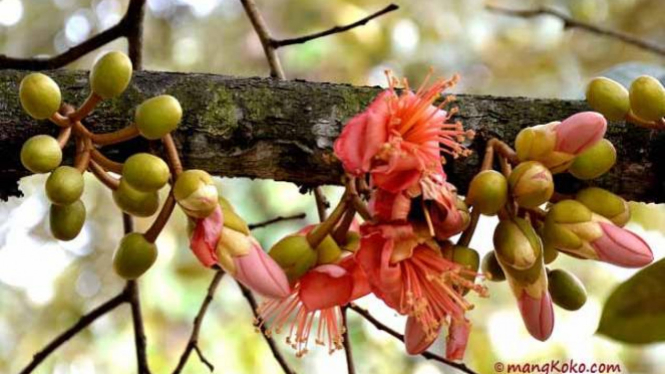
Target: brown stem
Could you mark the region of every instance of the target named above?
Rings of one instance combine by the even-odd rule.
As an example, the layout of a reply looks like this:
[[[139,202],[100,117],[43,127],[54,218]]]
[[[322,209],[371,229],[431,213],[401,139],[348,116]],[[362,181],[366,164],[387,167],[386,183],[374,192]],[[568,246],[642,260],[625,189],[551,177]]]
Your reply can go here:
[[[199,350],[198,339],[203,320],[210,304],[214,297],[215,292],[219,285],[225,273],[223,270],[217,270],[209,286],[205,297],[194,320],[191,334],[184,351],[181,356],[177,366],[173,372],[173,374],[179,374],[183,369],[193,349],[196,351],[201,361],[213,372],[214,367],[203,355]]]
[[[57,138],[58,143],[61,149],[65,147],[69,140],[71,136],[72,131],[71,127],[65,127],[60,129],[59,134]]]
[[[346,176],[346,180],[345,184],[347,193],[350,195],[351,203],[356,211],[365,221],[369,222],[373,221],[372,215],[364,201],[360,197],[357,191],[356,186],[356,177]]]
[[[490,170],[493,168],[494,154],[494,149],[492,139],[490,139],[487,143],[486,145],[485,152],[482,164],[481,165],[481,171]]]
[[[50,121],[60,127],[70,127],[71,125],[67,116],[60,113],[56,112],[49,119]],[[62,107],[67,107],[67,105],[66,105]]]
[[[69,115],[70,122],[76,122],[80,121],[93,111],[96,106],[103,100],[100,96],[93,92],[91,92],[82,105],[75,111]]]
[[[504,156],[500,154],[499,157],[499,161],[502,173],[506,178],[509,178],[511,173],[512,173],[512,167],[508,161]]]
[[[351,206],[347,206],[347,209],[340,223],[334,230],[332,236],[336,243],[341,245],[346,243],[347,238],[347,234],[351,225],[353,222],[355,217],[356,211],[352,204]]]
[[[291,220],[297,220],[306,218],[306,213],[300,213],[295,215],[289,216],[279,216],[266,221],[265,221],[247,225],[249,229],[252,230],[265,227],[279,222]]]
[[[347,366],[347,374],[355,374],[356,372],[354,364],[352,349],[350,340],[349,336],[347,316],[347,312],[348,306],[344,306],[342,309],[342,314],[343,332],[342,336]]]
[[[119,163],[109,159],[105,156],[98,150],[92,147],[91,153],[91,157],[93,161],[106,170],[113,172],[117,174],[122,174],[123,164]]]
[[[260,40],[267,60],[270,68],[270,76],[284,81],[285,75],[279,58],[273,45],[273,38],[272,38],[266,23],[258,9],[258,8],[254,0],[240,0],[242,5]]]
[[[137,359],[137,370],[139,374],[150,374],[147,358],[146,346],[147,344],[141,311],[138,284],[133,280],[128,282],[126,287],[128,290],[131,309],[132,320],[134,328],[134,336]]]
[[[170,191],[168,196],[165,201],[158,215],[153,223],[148,230],[144,234],[145,239],[149,242],[154,243],[168,221],[175,207],[176,203],[172,191]]]
[[[113,177],[106,172],[103,167],[98,164],[93,160],[91,160],[88,166],[88,168],[98,180],[104,184],[108,188],[114,191],[119,187],[119,180]]]
[[[259,328],[274,357],[282,369],[285,374],[296,374],[296,372],[291,368],[279,349],[271,335],[266,332],[266,328],[264,324],[259,324]],[[239,282],[237,283],[241,290],[243,296],[247,301],[256,320],[260,321],[261,317],[258,312],[258,304],[251,291]]]
[[[143,69],[142,59],[143,33],[143,26],[146,0],[131,0],[125,17],[127,20],[127,29],[125,35],[127,37],[128,45],[128,55],[133,65],[133,69],[138,71]]]
[[[494,138],[489,141],[492,145],[495,151],[508,160],[511,164],[515,165],[520,162],[514,149],[506,143],[498,139]]]
[[[322,190],[321,186],[316,186],[313,191],[315,198],[317,210],[320,222],[325,221],[327,213],[326,210],[329,204],[325,195]]]
[[[74,167],[82,173],[87,169],[90,162],[91,157],[90,152],[92,145],[89,138],[77,138],[76,142],[77,144],[76,154],[74,163]]]
[[[348,204],[349,197],[348,193],[345,193],[336,207],[329,217],[323,222],[318,225],[311,231],[307,235],[307,240],[312,248],[317,248],[319,245],[337,224],[345,212]]]
[[[373,316],[366,310],[352,303],[348,306],[378,329],[385,332],[399,340],[404,341],[404,337],[403,335],[388,327]],[[478,374],[463,363],[459,363],[452,361],[428,351],[419,354],[427,359],[437,361],[467,374]]]
[[[162,140],[172,173],[175,179],[178,175],[182,173],[183,168],[175,143],[171,134],[166,134],[162,139]]]
[[[395,4],[391,4],[386,7],[370,15],[350,24],[342,26],[336,26],[323,31],[299,37],[279,40],[272,40],[271,43],[274,48],[279,48],[285,46],[296,44],[302,44],[312,40],[335,34],[344,32],[366,24],[371,20],[393,11],[399,9],[399,6]]]
[[[626,121],[647,129],[660,130],[665,129],[665,123],[662,118],[658,121],[650,122],[651,121],[646,121],[638,117],[631,111],[625,117]]]
[[[547,7],[539,7],[534,9],[522,10],[509,9],[492,5],[487,5],[486,8],[491,11],[517,17],[526,18],[531,18],[543,15],[548,15],[553,16],[564,22],[564,28],[579,28],[596,34],[610,37],[626,43],[665,57],[665,47],[659,44],[649,41],[641,39],[633,35],[619,31],[594,25],[573,19],[561,11]]]
[[[472,208],[469,225],[462,234],[458,240],[457,245],[461,246],[468,247],[474,234],[479,220],[480,214],[479,210],[475,208]]]
[[[140,134],[136,125],[132,123],[128,126],[119,130],[113,132],[97,134],[92,133],[91,138],[95,144],[102,146],[115,144],[123,142],[138,137]]]

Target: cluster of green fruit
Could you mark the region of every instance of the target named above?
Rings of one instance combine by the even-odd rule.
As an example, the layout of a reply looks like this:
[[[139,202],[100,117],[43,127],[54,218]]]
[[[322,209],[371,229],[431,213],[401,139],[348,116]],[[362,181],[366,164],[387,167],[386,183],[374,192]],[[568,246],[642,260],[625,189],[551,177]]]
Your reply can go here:
[[[662,126],[665,115],[665,89],[659,80],[651,76],[643,75],[634,80],[631,84],[629,90],[619,83],[609,78],[599,77],[592,80],[589,84],[586,91],[586,100],[592,108],[605,116],[608,120],[615,121],[627,120],[642,125],[658,125]]]
[[[111,52],[104,55],[94,64],[89,77],[91,94],[78,111],[65,113],[59,86],[53,79],[43,73],[30,73],[22,79],[19,90],[20,102],[25,111],[36,120],[49,119],[61,129],[58,139],[49,135],[36,135],[27,140],[21,149],[20,158],[26,169],[37,174],[50,173],[45,184],[46,194],[51,202],[50,215],[50,226],[53,236],[60,240],[72,240],[79,234],[85,222],[86,210],[81,198],[84,191],[83,173],[90,168],[90,152],[96,145],[90,131],[80,122],[100,100],[116,98],[125,91],[131,80],[133,69],[130,59],[122,52]],[[138,217],[147,217],[156,213],[160,205],[158,191],[171,180],[171,172],[166,162],[159,157],[148,153],[138,153],[129,157],[122,165],[120,179],[108,175],[109,179],[114,180],[113,197],[116,204],[123,212]],[[149,140],[161,139],[177,128],[182,116],[182,109],[178,100],[167,94],[145,100],[136,108],[133,126],[138,134]],[[132,233],[124,237],[114,257],[114,267],[118,274],[128,279],[133,279],[144,273],[155,261],[157,254],[156,246],[142,234]],[[207,184],[212,184],[211,177],[202,171],[191,170],[182,173],[174,185],[173,195],[178,202],[189,196],[192,189],[199,186],[191,180],[205,180]],[[70,133],[77,138],[77,148],[74,166],[63,165],[63,148],[68,143]],[[107,133],[107,138],[115,133]]]

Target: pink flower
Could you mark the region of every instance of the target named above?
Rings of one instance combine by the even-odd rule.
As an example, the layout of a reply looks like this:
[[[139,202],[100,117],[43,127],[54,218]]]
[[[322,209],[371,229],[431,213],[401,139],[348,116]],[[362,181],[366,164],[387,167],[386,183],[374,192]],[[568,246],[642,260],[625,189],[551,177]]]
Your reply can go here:
[[[607,125],[607,121],[600,113],[594,112],[580,112],[566,119],[555,127],[556,139],[555,151],[562,152],[574,155],[578,155],[595,144],[602,139],[606,131]]]
[[[334,144],[334,151],[348,173],[358,176],[370,172],[373,184],[382,189],[395,193],[403,190],[416,183],[424,171],[442,172],[441,161],[441,151],[456,156],[467,152],[459,143],[463,138],[472,134],[463,130],[460,123],[447,123],[451,115],[440,108],[451,100],[444,100],[439,107],[432,105],[440,96],[441,91],[455,84],[456,78],[450,81],[439,80],[428,88],[421,87],[415,94],[407,87],[398,95],[395,90],[396,79],[389,79],[391,87],[379,95],[365,111],[352,118],[343,129],[341,134]]]
[[[218,205],[213,212],[208,217],[201,219],[195,219],[195,226],[190,239],[190,248],[199,261],[206,267],[210,267],[217,264],[218,260],[215,248],[221,236],[224,221],[222,210]]]
[[[286,298],[290,293],[290,288],[286,275],[279,265],[263,250],[255,238],[249,236],[245,236],[245,240],[249,241],[249,251],[245,254],[232,256],[233,266],[234,271],[230,274],[237,280],[254,291],[264,296],[272,298]],[[225,235],[232,230],[226,229]]]
[[[541,341],[547,340],[553,332],[554,324],[554,315],[552,301],[548,289],[544,289],[539,298],[532,297],[525,289],[518,298],[518,306],[527,329],[533,337]]]
[[[453,236],[462,232],[466,227],[468,222],[460,212],[456,206],[457,195],[455,187],[451,184],[446,182],[443,174],[433,174],[421,179],[420,184],[422,191],[422,197],[425,203],[426,209],[425,213],[434,235],[438,240],[445,240]]]
[[[619,227],[611,223],[599,222],[603,235],[591,242],[591,246],[595,251],[599,260],[620,266],[632,268],[645,266],[652,262],[654,258],[653,254],[649,246],[642,238],[630,231]]]

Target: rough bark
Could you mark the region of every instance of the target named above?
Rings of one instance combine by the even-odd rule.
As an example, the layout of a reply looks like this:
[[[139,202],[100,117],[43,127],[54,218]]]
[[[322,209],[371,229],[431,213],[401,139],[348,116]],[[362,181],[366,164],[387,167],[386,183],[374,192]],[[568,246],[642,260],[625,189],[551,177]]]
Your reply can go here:
[[[204,74],[187,74],[156,72],[137,72],[129,89],[121,98],[105,102],[86,120],[88,126],[98,132],[114,131],[132,121],[133,108],[146,98],[167,92],[181,101],[185,114],[181,125],[174,135],[186,167],[203,169],[220,176],[260,178],[289,181],[305,186],[339,183],[341,168],[331,151],[331,146],[345,121],[364,108],[377,93],[380,88],[297,81],[278,81],[260,78],[242,78]],[[511,142],[521,127],[562,119],[576,112],[588,109],[583,101],[459,95],[456,105],[460,107],[458,118],[480,134],[470,147],[480,150],[487,136],[495,136]],[[618,148],[619,162],[609,174],[594,183],[608,188],[628,198],[645,201],[663,201],[665,152],[657,144],[664,144],[664,135],[624,124],[612,124],[608,137]],[[0,71],[0,198],[18,194],[16,181],[27,174],[18,158],[21,145],[30,136],[41,133],[56,133],[56,127],[46,121],[35,121],[22,111],[17,95],[19,82],[26,72],[13,70]],[[45,71],[60,84],[65,102],[76,104],[82,102],[88,93],[87,71]],[[471,157],[448,163],[446,167],[451,181],[463,191],[478,168],[479,160],[477,153]],[[111,158],[121,161],[130,153],[151,147],[145,140],[140,139],[103,150]],[[565,192],[579,188],[581,183],[562,175],[556,186]]]

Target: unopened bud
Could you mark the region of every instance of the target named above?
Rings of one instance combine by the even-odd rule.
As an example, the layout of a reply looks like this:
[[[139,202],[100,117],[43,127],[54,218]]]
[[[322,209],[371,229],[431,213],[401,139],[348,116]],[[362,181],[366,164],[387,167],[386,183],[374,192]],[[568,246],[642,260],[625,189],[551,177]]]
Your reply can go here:
[[[152,140],[156,140],[161,138],[172,131],[176,129],[182,118],[182,109],[177,99],[169,95],[161,95],[144,101],[136,110],[135,117],[135,122],[141,135],[146,138]]]
[[[82,174],[77,169],[70,166],[60,166],[53,171],[49,176],[45,185],[46,195],[52,203],[60,205],[67,205],[75,203],[82,196],[84,189],[84,180]]]
[[[47,119],[57,112],[61,104],[61,93],[58,85],[51,78],[44,74],[40,73],[32,73],[25,76],[22,80],[19,89],[19,96],[22,107],[30,116],[38,120]]]
[[[187,170],[179,175],[174,185],[173,192],[175,199],[188,216],[199,218],[204,218],[211,214],[214,209],[218,206],[218,193],[211,176],[206,172],[202,170]]]
[[[307,271],[316,266],[317,260],[317,252],[312,248],[307,240],[306,236],[297,234],[287,236],[276,243],[268,253],[280,266],[285,272],[290,283],[293,283],[302,277]]]
[[[547,124],[524,128],[518,134],[515,141],[515,148],[519,161],[538,160],[542,160],[551,154],[554,150],[556,143],[556,134],[554,131],[555,127],[558,126],[559,122],[554,122]]]
[[[483,257],[482,264],[482,271],[484,275],[488,280],[497,282],[504,281],[506,278],[505,274],[498,261],[496,257],[495,251],[490,251]]]
[[[96,94],[105,99],[113,98],[119,96],[127,87],[131,79],[133,70],[132,62],[126,54],[118,51],[114,51],[105,54],[96,61],[90,72],[90,82],[92,91]]]
[[[36,135],[27,140],[22,147],[20,155],[21,162],[25,168],[34,173],[46,173],[51,171],[60,165],[62,161],[62,151],[56,139],[47,135]]]
[[[620,197],[606,190],[595,187],[590,187],[580,191],[576,194],[575,199],[587,207],[593,212],[602,216],[608,219],[618,226],[623,227],[629,220],[631,215],[628,203]]]
[[[224,221],[224,227],[227,227],[233,230],[237,231],[246,235],[250,235],[250,231],[248,226],[244,219],[239,216],[235,211],[232,205],[223,197],[219,195],[218,201],[223,213]]]
[[[514,169],[509,177],[508,182],[510,186],[511,194],[519,206],[526,208],[536,208],[549,200],[554,192],[554,185],[551,172],[541,163],[533,161],[521,163]]]
[[[152,192],[161,189],[168,181],[170,174],[168,166],[161,158],[148,153],[137,153],[128,158],[123,165],[122,172],[123,179],[133,187],[138,190],[144,192]]]
[[[51,233],[56,239],[64,241],[70,241],[78,236],[85,222],[86,214],[86,210],[82,201],[79,200],[69,205],[51,205],[49,215],[49,220]]]
[[[635,115],[640,118],[647,121],[657,121],[661,119],[665,116],[665,89],[658,79],[650,76],[642,75],[632,82],[629,95],[631,108]]]
[[[553,302],[561,308],[571,311],[579,310],[586,302],[587,298],[587,293],[585,287],[577,277],[571,273],[561,269],[557,269],[549,272],[548,277],[549,282],[548,287]]]
[[[119,208],[126,213],[138,217],[148,217],[156,213],[159,207],[159,197],[157,192],[142,192],[137,190],[121,179],[118,187],[112,194],[114,201]]]
[[[508,193],[508,184],[506,179],[503,174],[493,170],[485,170],[477,174],[470,183],[467,198],[467,203],[473,206],[482,214],[490,216],[496,215],[503,207],[507,201]]]
[[[603,139],[595,145],[582,153],[576,157],[568,170],[575,177],[582,180],[588,180],[600,177],[612,168],[616,162],[617,154],[613,145],[608,139]]]
[[[123,278],[130,280],[138,278],[148,270],[154,263],[157,257],[157,248],[155,244],[148,242],[142,234],[138,233],[129,233],[121,241],[119,246],[114,254],[113,261],[113,266],[116,273]]]
[[[517,270],[527,270],[531,268],[535,265],[542,254],[542,242],[529,222],[519,217],[513,217],[510,219],[500,221],[494,232],[493,241],[497,258],[501,263]]]
[[[630,111],[629,91],[619,83],[613,80],[603,77],[593,78],[587,87],[586,94],[586,99],[591,108],[601,113],[610,121],[622,121]]]

